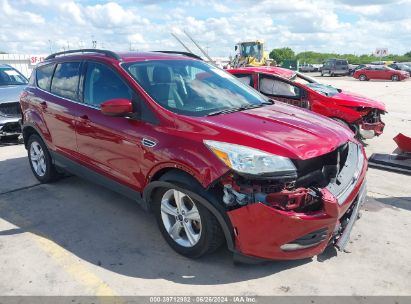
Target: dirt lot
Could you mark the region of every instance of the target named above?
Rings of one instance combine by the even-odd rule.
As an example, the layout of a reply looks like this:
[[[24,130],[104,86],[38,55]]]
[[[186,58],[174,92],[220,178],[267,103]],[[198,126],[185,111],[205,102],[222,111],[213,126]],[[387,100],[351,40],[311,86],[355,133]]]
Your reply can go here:
[[[23,146],[2,144],[0,150],[0,295],[411,295],[411,176],[370,169],[368,175],[368,197],[363,209],[363,217],[355,224],[347,254],[330,250],[319,256],[309,260],[238,266],[233,265],[230,253],[224,248],[212,255],[199,260],[190,260],[176,254],[168,247],[158,231],[152,216],[145,213],[131,201],[100,187],[75,177],[70,177],[50,185],[39,185],[31,173]],[[387,103],[389,114],[384,117],[387,126],[385,133],[379,138],[368,141],[367,153],[380,152],[393,152],[395,145],[391,138],[400,131],[411,136],[411,82],[360,82],[347,77],[334,78],[322,77],[323,81],[344,89],[362,94]]]

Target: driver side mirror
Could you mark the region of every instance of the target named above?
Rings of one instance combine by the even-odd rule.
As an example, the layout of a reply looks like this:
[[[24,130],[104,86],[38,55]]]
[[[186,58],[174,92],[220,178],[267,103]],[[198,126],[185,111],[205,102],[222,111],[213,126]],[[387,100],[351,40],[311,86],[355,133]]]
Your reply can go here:
[[[116,99],[112,99],[102,103],[101,106],[101,113],[108,116],[121,117],[122,117],[130,115],[133,111],[133,107],[131,101],[127,99],[122,98],[118,98]]]
[[[238,47],[239,46],[235,45],[235,51],[237,51]]]

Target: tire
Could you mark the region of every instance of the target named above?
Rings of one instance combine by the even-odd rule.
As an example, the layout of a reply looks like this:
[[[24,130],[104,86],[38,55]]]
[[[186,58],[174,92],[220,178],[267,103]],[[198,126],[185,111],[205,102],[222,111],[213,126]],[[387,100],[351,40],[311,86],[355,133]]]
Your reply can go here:
[[[322,70],[321,72],[321,76],[323,77],[324,76],[324,72]]]
[[[368,80],[366,76],[367,75],[362,74],[358,76],[360,77],[358,79],[361,81],[367,81]]]
[[[36,179],[43,183],[48,183],[57,180],[60,176],[53,164],[50,154],[47,147],[39,135],[33,134],[29,137],[28,144],[28,156],[31,169]]]
[[[161,188],[154,193],[153,202],[153,208],[158,226],[164,238],[171,248],[181,255],[191,258],[198,258],[204,255],[211,253],[220,247],[224,241],[224,237],[217,219],[211,214],[209,210],[198,202],[193,200],[183,191],[171,188]]]
[[[400,79],[398,75],[392,75],[391,80],[394,81],[399,81]]]

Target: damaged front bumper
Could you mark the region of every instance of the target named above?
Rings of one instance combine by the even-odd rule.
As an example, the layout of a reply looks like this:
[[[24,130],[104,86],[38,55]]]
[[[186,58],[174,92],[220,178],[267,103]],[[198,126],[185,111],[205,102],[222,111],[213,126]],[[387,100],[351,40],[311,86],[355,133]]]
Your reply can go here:
[[[17,135],[21,133],[21,126],[19,121],[20,117],[6,117],[0,116],[0,137],[2,136],[6,136]]]
[[[354,223],[358,216],[359,209],[366,195],[366,185],[365,178],[367,167],[367,161],[362,150],[359,146],[352,144],[347,156],[345,164],[336,177],[325,187],[317,189],[316,193],[299,188],[292,191],[283,191],[262,197],[258,200],[227,212],[233,227],[236,252],[246,256],[263,259],[278,260],[301,259],[320,254],[330,243],[334,244],[342,251],[348,241]],[[299,204],[299,200],[309,200],[312,195],[321,202],[321,207],[312,210],[297,208],[291,209]],[[288,205],[277,203],[285,198],[289,199]],[[288,208],[279,208],[284,205]]]

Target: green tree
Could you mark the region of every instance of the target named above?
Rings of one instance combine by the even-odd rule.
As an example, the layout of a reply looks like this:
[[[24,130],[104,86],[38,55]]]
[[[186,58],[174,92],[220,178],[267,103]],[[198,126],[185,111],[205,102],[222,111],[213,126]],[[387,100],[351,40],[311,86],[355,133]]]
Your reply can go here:
[[[284,60],[293,59],[295,58],[295,54],[293,50],[291,48],[287,47],[283,48],[277,48],[272,50],[269,55],[270,58],[276,61],[277,64],[281,64]]]

